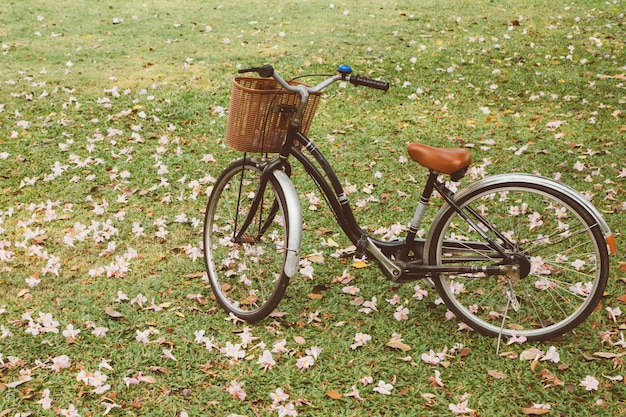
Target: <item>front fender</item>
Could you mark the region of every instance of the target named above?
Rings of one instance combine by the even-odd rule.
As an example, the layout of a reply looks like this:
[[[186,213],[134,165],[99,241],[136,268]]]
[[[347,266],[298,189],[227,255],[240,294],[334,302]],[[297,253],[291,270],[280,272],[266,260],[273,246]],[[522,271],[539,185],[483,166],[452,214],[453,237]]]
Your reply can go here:
[[[283,207],[288,223],[287,225],[287,239],[286,256],[284,268],[284,273],[290,278],[294,276],[297,271],[299,263],[299,254],[301,245],[302,233],[302,216],[300,202],[294,187],[287,174],[283,170],[274,169],[273,175],[279,184],[282,190],[285,199],[286,207]]]

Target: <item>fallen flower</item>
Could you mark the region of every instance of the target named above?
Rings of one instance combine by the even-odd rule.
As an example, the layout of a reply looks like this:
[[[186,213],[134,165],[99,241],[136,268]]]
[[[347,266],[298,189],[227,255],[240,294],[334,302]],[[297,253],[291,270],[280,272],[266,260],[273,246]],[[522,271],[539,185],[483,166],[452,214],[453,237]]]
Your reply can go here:
[[[280,404],[280,403],[285,401],[289,398],[289,394],[285,393],[283,389],[279,387],[280,388],[277,388],[275,392],[271,393],[270,394],[270,398],[272,401],[274,406],[275,405]]]
[[[69,404],[71,405],[66,409],[61,409],[59,412],[60,415],[67,417],[80,417],[80,415],[73,404]]]
[[[243,389],[243,387],[242,389],[244,383],[240,383],[236,381],[231,381],[230,385],[227,390],[230,395],[234,398],[236,399],[245,400],[245,399],[247,395]]]
[[[464,400],[456,404],[449,404],[449,409],[452,413],[457,414],[464,414],[473,413],[475,410],[469,408],[468,405],[468,400]]]
[[[81,331],[80,329],[74,329],[74,327],[72,324],[68,324],[66,328],[62,333],[65,338],[70,339],[75,339]]]
[[[172,355],[171,350],[163,348],[163,357],[169,359],[176,361],[178,360]]]
[[[429,382],[433,385],[441,387],[444,387],[444,385],[442,381],[440,371],[436,370],[435,371],[435,375],[429,377]]]
[[[368,376],[361,378],[361,380],[360,381],[363,386],[367,386],[373,384],[373,377],[369,376]]]
[[[42,393],[42,398],[36,403],[39,404],[45,410],[46,410],[50,409],[52,404],[52,400],[50,397],[50,390],[48,389],[44,389]]]
[[[352,397],[361,401],[365,401],[364,400],[360,395],[360,393],[355,384],[351,387],[351,391],[343,395],[346,397]]]
[[[259,357],[257,364],[259,364],[261,368],[265,370],[272,369],[272,368],[276,363],[271,352],[269,350],[265,350]]]
[[[355,350],[356,349],[363,346],[369,341],[373,338],[370,335],[362,333],[356,333],[354,338],[355,342],[354,344],[350,345],[351,349]]]
[[[599,380],[593,376],[587,375],[580,383],[579,385],[584,387],[588,391],[594,391],[598,389],[599,385]]]
[[[544,354],[543,358],[541,358],[541,361],[545,361],[549,360],[553,362],[554,363],[558,363],[560,360],[560,356],[555,347],[551,346],[548,351]]]
[[[148,344],[149,343],[149,339],[148,339],[150,332],[150,330],[148,329],[143,331],[137,330],[136,331],[136,335],[135,340],[144,344]]]
[[[414,288],[415,294],[414,292],[413,297],[421,301],[422,300],[426,297],[428,296],[428,291],[423,289],[418,285],[415,285]]]
[[[521,344],[527,341],[527,338],[524,336],[519,336],[515,333],[513,333],[509,339],[507,343],[507,345],[510,345],[515,343],[520,344]]]
[[[49,367],[52,369],[56,372],[58,373],[62,369],[69,368],[71,365],[70,358],[66,355],[62,355],[52,359],[53,364]]]
[[[431,349],[430,351],[421,355],[421,358],[424,363],[432,365],[437,365],[441,360],[439,356]]]
[[[286,406],[280,405],[275,406],[275,410],[278,412],[278,416],[281,417],[294,417],[298,415],[298,413],[295,409],[295,405],[292,403],[288,403],[290,404],[284,405]]]
[[[311,356],[305,356],[298,359],[296,365],[299,369],[304,369],[304,370],[308,369],[312,366],[314,365],[314,358]]]
[[[393,390],[394,386],[391,384],[387,383],[382,380],[380,380],[377,387],[374,388],[373,391],[377,392],[384,395],[391,395],[391,391]]]
[[[226,347],[222,348],[220,348],[220,353],[224,354],[225,356],[230,357],[236,360],[236,359],[240,359],[245,357],[245,351],[241,349],[241,344],[233,344],[230,342],[226,342]]]
[[[322,351],[322,349],[316,346],[312,346],[311,348],[306,350],[305,352],[306,354],[311,356],[315,359],[318,359]]]
[[[617,319],[621,314],[622,313],[620,308],[618,307],[612,308],[610,307],[606,307],[606,311],[608,312],[608,317],[615,322],[616,322]]]
[[[398,321],[403,321],[408,320],[409,316],[409,309],[405,307],[401,306],[398,306],[395,313],[394,314],[394,318]]]
[[[105,397],[100,404],[104,406],[105,408],[103,415],[107,415],[112,409],[117,408],[122,408],[122,406],[117,404],[113,402],[106,402],[105,400],[111,401]]]

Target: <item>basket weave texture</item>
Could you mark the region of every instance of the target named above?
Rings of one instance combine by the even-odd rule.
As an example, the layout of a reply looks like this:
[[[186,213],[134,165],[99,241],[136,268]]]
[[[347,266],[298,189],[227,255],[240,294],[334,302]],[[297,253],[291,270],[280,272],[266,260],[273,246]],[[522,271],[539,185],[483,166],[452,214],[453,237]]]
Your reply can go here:
[[[290,120],[277,109],[285,106],[297,109],[301,100],[299,95],[281,88],[273,78],[236,77],[233,82],[226,132],[226,143],[234,149],[245,152],[260,153],[274,153],[279,151],[285,139]],[[321,93],[311,93],[303,114],[301,130],[303,134],[307,134],[320,98]],[[296,82],[290,82],[291,85],[301,84]]]

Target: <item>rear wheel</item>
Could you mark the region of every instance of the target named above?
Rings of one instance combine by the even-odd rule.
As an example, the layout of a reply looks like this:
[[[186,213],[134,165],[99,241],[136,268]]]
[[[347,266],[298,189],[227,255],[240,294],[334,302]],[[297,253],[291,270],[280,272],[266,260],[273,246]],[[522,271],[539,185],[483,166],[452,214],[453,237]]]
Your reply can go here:
[[[607,246],[601,231],[593,216],[581,205],[562,193],[544,185],[522,182],[518,183],[497,183],[461,196],[457,203],[476,223],[481,233],[472,227],[450,207],[440,217],[433,230],[428,249],[428,262],[433,265],[469,265],[484,266],[500,264],[511,264],[520,266],[521,277],[517,282],[505,276],[486,277],[482,274],[441,274],[433,279],[437,289],[446,305],[457,317],[474,330],[487,335],[522,336],[530,340],[546,340],[569,331],[588,317],[601,299],[607,283],[609,267]],[[507,254],[499,254],[488,242],[485,235],[503,248]]]
[[[204,225],[204,241],[205,265],[212,289],[218,303],[228,312],[249,322],[254,322],[262,319],[272,312],[284,295],[289,279],[282,270],[285,263],[288,222],[284,195],[277,181],[271,176],[263,191],[263,195],[252,217],[248,218],[261,183],[262,169],[255,159],[242,159],[233,163],[223,171],[215,184],[207,204]],[[252,221],[246,227],[245,223],[247,219]]]

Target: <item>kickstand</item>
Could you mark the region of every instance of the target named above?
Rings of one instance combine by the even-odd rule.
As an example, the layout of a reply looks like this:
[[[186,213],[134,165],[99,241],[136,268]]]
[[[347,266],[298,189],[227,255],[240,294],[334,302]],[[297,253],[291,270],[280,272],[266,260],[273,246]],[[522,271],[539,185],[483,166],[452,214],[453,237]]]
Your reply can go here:
[[[496,355],[499,355],[500,345],[501,347],[502,336],[503,330],[508,312],[508,311],[511,301],[510,297],[507,297],[507,303],[504,314],[502,320],[499,333],[498,336],[498,340],[497,344]]]
[[[502,336],[505,323],[508,313],[509,308],[512,303],[514,311],[519,311],[520,307],[519,302],[515,294],[512,281],[510,277],[507,278],[509,289],[505,292],[507,300],[507,304],[505,310],[501,324],[498,336],[498,340],[496,354],[498,355],[501,344]]]

